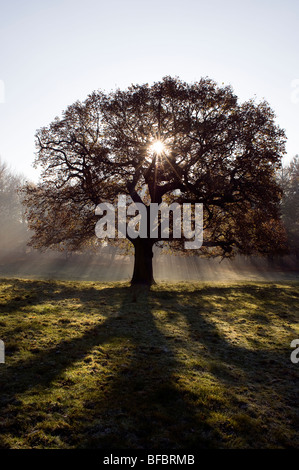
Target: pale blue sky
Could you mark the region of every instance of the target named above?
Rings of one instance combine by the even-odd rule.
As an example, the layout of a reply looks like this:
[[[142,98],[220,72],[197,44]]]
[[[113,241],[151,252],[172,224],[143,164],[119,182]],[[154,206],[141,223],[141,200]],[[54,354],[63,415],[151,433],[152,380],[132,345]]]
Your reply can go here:
[[[258,100],[267,99],[277,116],[277,121],[286,131],[288,138],[287,150],[289,159],[299,152],[299,67],[298,56],[299,34],[299,0],[207,0],[152,0],[96,0],[1,0],[0,18],[0,157],[30,178],[37,179],[37,174],[31,167],[34,156],[34,136],[36,129],[48,124],[64,109],[78,99],[84,100],[89,93],[96,89],[112,90],[116,87],[126,88],[132,83],[149,83],[159,80],[166,75],[175,75],[186,81],[194,81],[203,76],[209,76],[221,84],[231,84],[242,101],[256,95]]]

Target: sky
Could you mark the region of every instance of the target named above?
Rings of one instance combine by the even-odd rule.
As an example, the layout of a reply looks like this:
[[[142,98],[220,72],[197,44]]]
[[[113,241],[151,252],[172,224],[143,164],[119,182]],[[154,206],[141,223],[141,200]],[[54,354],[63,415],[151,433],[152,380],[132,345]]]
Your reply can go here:
[[[254,97],[259,101],[266,99],[276,114],[276,122],[285,130],[288,138],[285,164],[299,152],[299,65],[298,56],[299,34],[299,0],[293,0],[158,0],[9,0],[0,0],[0,158],[8,163],[11,169],[20,173],[32,181],[37,181],[39,172],[32,168],[35,151],[35,131],[47,125],[69,105],[78,100],[83,100],[94,90],[110,91],[116,88],[125,89],[133,83],[152,83],[160,80],[167,75],[180,77],[183,81],[194,82],[203,77],[210,77],[220,85],[231,85],[241,102]]]

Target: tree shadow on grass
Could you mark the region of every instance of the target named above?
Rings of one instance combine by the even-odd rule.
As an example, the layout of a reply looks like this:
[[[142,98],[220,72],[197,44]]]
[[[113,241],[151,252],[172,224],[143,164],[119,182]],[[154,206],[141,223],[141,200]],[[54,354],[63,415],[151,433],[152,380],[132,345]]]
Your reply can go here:
[[[298,431],[299,414],[296,405],[297,388],[299,375],[298,371],[290,361],[289,337],[286,332],[285,347],[280,349],[269,347],[265,342],[273,340],[266,327],[271,324],[270,312],[275,316],[280,317],[275,301],[285,306],[291,297],[298,298],[298,291],[292,289],[287,295],[284,290],[276,286],[257,286],[212,287],[204,288],[192,292],[192,296],[201,299],[200,303],[188,306],[182,301],[183,297],[173,291],[173,300],[188,325],[190,340],[203,346],[205,359],[208,369],[218,380],[226,386],[231,402],[240,405],[240,411],[248,410],[248,403],[242,401],[242,394],[246,397],[250,396],[250,402],[255,404],[251,409],[249,415],[256,419],[263,417],[263,425],[260,427],[265,443],[268,435],[269,445],[291,447],[299,445],[296,435]],[[223,300],[227,299],[233,294],[241,295],[245,298],[249,296],[252,302],[264,309],[264,313],[251,315],[248,311],[248,319],[257,323],[262,315],[262,343],[256,338],[251,339],[252,343],[251,347],[241,346],[227,337],[225,333],[209,315],[214,309],[213,303],[207,295],[217,295]],[[247,422],[248,442],[252,439],[260,438],[254,427],[250,430]],[[279,429],[279,417],[289,424],[288,431]],[[289,314],[286,318],[291,317],[294,322],[294,314]],[[292,435],[294,440],[290,439],[286,434]],[[277,423],[272,417],[276,414]],[[226,317],[229,321],[229,312]],[[242,339],[246,338],[246,333]]]
[[[33,294],[33,302],[79,298],[86,316],[92,315],[91,302],[112,306],[103,322],[86,328],[75,337],[64,339],[54,346],[41,350],[26,360],[1,370],[1,396],[4,431],[20,439],[30,430],[29,437],[24,436],[23,447],[53,447],[174,449],[216,447],[226,447],[236,440],[236,446],[263,447],[267,442],[267,436],[259,443],[262,432],[271,438],[271,417],[264,417],[267,429],[259,422],[258,412],[271,412],[272,403],[263,403],[270,395],[284,411],[294,406],[296,395],[294,371],[284,351],[245,348],[228,340],[206,314],[214,308],[212,299],[215,294],[224,302],[233,293],[248,293],[248,286],[228,288],[203,288],[189,293],[182,295],[174,289],[140,292],[137,300],[128,287],[109,287],[99,290],[90,286],[79,290],[70,284],[63,287],[53,283],[19,282],[15,285],[18,296],[30,288]],[[33,408],[24,411],[23,396],[38,396],[58,387],[66,389],[70,397],[63,403],[54,405],[47,414],[42,409],[37,421],[56,420],[47,431],[59,441],[50,441],[32,429],[35,425]],[[213,424],[213,416],[223,413],[226,404],[213,398],[214,388],[205,390],[204,383],[206,373],[215,378],[216,386],[222,386],[232,413],[238,414],[234,426],[227,422]],[[183,318],[187,327],[188,339],[177,343],[176,339],[163,333],[154,314],[162,306],[168,325]],[[191,390],[185,383],[184,359],[178,359],[177,344],[203,364],[196,372]],[[91,361],[81,380],[77,375],[70,381],[64,374],[81,361]],[[279,432],[272,437],[275,445],[289,446],[291,442]],[[262,290],[252,288],[249,294],[257,301],[265,296]],[[249,409],[246,399],[249,390],[258,407]],[[9,311],[14,314],[18,300],[12,298]],[[269,296],[275,298],[280,291],[270,287]],[[240,398],[240,392],[245,393],[244,399]],[[192,301],[201,298],[200,304]],[[225,432],[230,440],[226,441]]]
[[[134,448],[151,449],[164,448],[168,449],[193,447],[202,448],[211,447],[218,436],[202,417],[201,407],[196,407],[192,401],[192,396],[180,385],[178,378],[181,372],[181,367],[167,341],[156,325],[152,314],[150,300],[154,294],[145,290],[137,298],[137,303],[131,302],[131,294],[125,297],[120,309],[117,323],[123,322],[130,327],[125,338],[130,340],[132,348],[127,362],[120,365],[118,373],[111,383],[106,387],[105,394],[98,391],[93,391],[87,403],[85,403],[84,422],[77,427],[76,445],[83,447],[105,448]],[[66,437],[66,444],[70,443]]]
[[[285,348],[281,350],[262,347],[259,345],[255,348],[244,347],[231,341],[219,329],[213,320],[209,319],[209,312],[213,312],[215,308],[212,301],[207,296],[208,293],[212,296],[216,294],[224,304],[224,308],[228,298],[233,294],[241,295],[244,299],[249,296],[255,304],[264,309],[262,314],[259,310],[254,315],[248,311],[245,316],[251,321],[254,320],[257,324],[261,323],[266,326],[271,324],[271,318],[269,313],[280,316],[278,312],[268,312],[271,307],[270,301],[274,301],[279,302],[285,293],[280,287],[265,285],[260,287],[244,285],[245,286],[219,287],[209,287],[200,289],[191,293],[190,300],[193,296],[201,299],[199,304],[187,306],[183,303],[180,295],[173,291],[173,299],[176,304],[178,309],[184,317],[188,326],[190,338],[194,341],[202,344],[210,357],[221,364],[225,363],[236,366],[241,369],[250,380],[259,383],[268,381],[271,374],[271,365],[279,366],[284,369],[284,374],[290,373],[290,377],[294,377],[293,373],[294,369],[290,360],[290,355],[289,344],[286,340]],[[271,338],[266,329],[263,329],[265,341]],[[236,319],[236,313],[234,313],[232,319]],[[284,302],[288,302],[288,297],[285,297]],[[229,312],[225,318],[229,320]],[[292,291],[291,295],[296,294]],[[293,321],[296,317],[292,316]]]
[[[114,374],[101,376],[101,368],[98,372],[98,391],[92,387],[83,393],[79,408],[74,409],[71,403],[65,403],[65,411],[68,415],[67,425],[52,430],[64,447],[149,448],[180,448],[193,446],[208,447],[212,445],[215,433],[205,421],[200,419],[200,412],[189,399],[188,394],[178,385],[176,373],[180,368],[173,352],[167,345],[167,341],[155,325],[149,302],[150,293],[146,291],[140,294],[136,302],[132,301],[134,297],[127,287],[105,289],[98,291],[88,288],[76,294],[83,304],[90,301],[91,296],[104,297],[108,294],[112,302],[121,299],[121,306],[100,324],[87,329],[75,338],[69,338],[52,347],[39,351],[32,357],[2,370],[0,383],[1,391],[2,413],[4,420],[3,430],[19,438],[30,426],[30,416],[25,416],[28,424],[19,422],[24,416],[22,396],[32,394],[37,396],[50,390],[74,364],[83,360],[96,349],[100,350],[106,345],[115,342],[121,346],[128,341],[130,351],[125,364],[121,364],[122,358],[112,354],[111,368]],[[25,441],[28,446],[36,446],[47,447],[47,441],[38,435],[36,439]],[[54,288],[46,283],[44,297],[50,299]],[[70,297],[74,294],[70,288],[66,295]],[[22,288],[22,283],[16,286]]]
[[[50,281],[32,280],[10,279],[1,279],[0,284],[6,288],[11,290],[11,294],[10,299],[2,303],[0,299],[0,313],[7,313],[11,314],[19,311],[20,308],[38,305],[49,302],[78,298],[84,302],[95,301],[101,301],[101,292],[103,292],[105,298],[105,289],[100,290],[95,287],[97,283],[88,283],[86,286],[83,282],[80,288],[77,286],[81,285],[76,281],[71,282],[51,280]],[[102,285],[109,287],[110,283],[102,283]],[[115,292],[119,294],[118,290]]]

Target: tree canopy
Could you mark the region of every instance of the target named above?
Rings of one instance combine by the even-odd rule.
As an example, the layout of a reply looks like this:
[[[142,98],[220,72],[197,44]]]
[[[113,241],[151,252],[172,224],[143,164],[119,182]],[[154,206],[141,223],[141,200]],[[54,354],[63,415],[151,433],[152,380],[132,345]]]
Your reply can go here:
[[[276,177],[285,149],[285,132],[275,124],[275,115],[267,102],[256,103],[253,99],[240,104],[231,87],[221,87],[207,77],[189,85],[177,78],[165,77],[162,81],[149,85],[132,85],[127,89],[107,93],[96,91],[90,94],[84,102],[77,101],[46,127],[41,128],[36,135],[37,155],[35,164],[42,167],[41,181],[37,186],[27,185],[26,200],[30,228],[35,231],[31,244],[38,247],[51,247],[64,246],[70,249],[77,249],[95,241],[96,206],[103,201],[115,202],[118,194],[126,194],[135,202],[142,202],[147,206],[167,200],[182,203],[202,203],[204,212],[204,242],[199,254],[229,256],[239,253],[248,254],[268,254],[281,248],[284,241],[284,232],[280,219],[279,205],[281,190]],[[164,239],[160,233],[155,239],[130,239],[135,249],[135,264],[133,281],[150,283],[152,279],[151,263],[152,246]],[[182,249],[181,240],[169,239],[172,249]]]

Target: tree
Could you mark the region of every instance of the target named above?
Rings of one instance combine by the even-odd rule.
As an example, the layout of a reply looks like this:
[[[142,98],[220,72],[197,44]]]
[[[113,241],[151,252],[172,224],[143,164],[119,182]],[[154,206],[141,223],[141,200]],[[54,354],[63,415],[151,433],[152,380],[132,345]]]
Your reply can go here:
[[[28,240],[28,230],[25,218],[24,209],[21,202],[21,196],[18,190],[19,190],[24,183],[24,178],[20,175],[11,172],[5,163],[0,161],[0,215],[1,219],[0,230],[0,253],[5,253],[26,248],[26,244]]]
[[[282,210],[283,222],[286,229],[288,246],[291,254],[295,255],[298,260],[299,256],[299,157],[297,154],[287,167],[282,170],[280,178],[281,185],[283,189]]]
[[[252,100],[240,104],[230,87],[220,87],[208,77],[190,85],[177,78],[166,77],[153,85],[133,85],[124,91],[118,90],[109,94],[99,91],[91,93],[83,103],[79,101],[68,107],[61,118],[57,118],[48,126],[37,131],[37,156],[35,164],[42,166],[42,181],[36,186],[27,186],[25,190],[29,224],[35,232],[31,243],[36,247],[64,245],[71,249],[76,249],[95,239],[95,207],[106,200],[114,204],[119,194],[126,194],[136,203],[145,203],[148,217],[150,204],[165,201],[203,204],[204,242],[199,254],[207,256],[232,256],[236,253],[251,254],[268,254],[281,248],[284,234],[279,215],[279,204],[281,193],[276,176],[285,147],[285,134],[275,123],[275,115],[266,102],[256,103]],[[174,238],[171,231],[169,239],[165,240],[160,229],[157,238],[126,237],[134,245],[135,259],[132,283],[152,284],[153,280],[152,261],[154,244],[168,242],[173,249],[183,249],[182,240]]]

